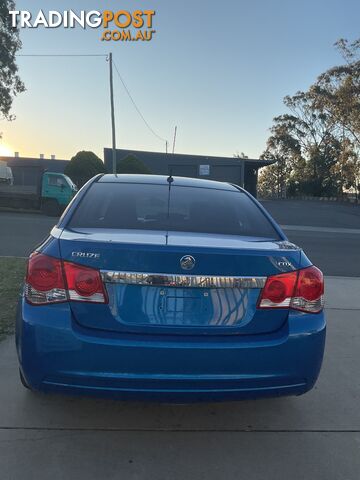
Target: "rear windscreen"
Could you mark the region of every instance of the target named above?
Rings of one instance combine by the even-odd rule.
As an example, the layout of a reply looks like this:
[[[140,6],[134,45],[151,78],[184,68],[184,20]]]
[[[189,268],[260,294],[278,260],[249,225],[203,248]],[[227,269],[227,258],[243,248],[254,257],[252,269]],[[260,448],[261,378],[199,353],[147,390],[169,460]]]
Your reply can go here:
[[[276,239],[280,238],[270,222],[253,201],[245,194],[240,191],[222,190],[172,185],[170,196],[168,185],[118,183],[94,183],[78,206],[67,227],[74,228],[133,229],[140,230],[161,230],[261,237]]]

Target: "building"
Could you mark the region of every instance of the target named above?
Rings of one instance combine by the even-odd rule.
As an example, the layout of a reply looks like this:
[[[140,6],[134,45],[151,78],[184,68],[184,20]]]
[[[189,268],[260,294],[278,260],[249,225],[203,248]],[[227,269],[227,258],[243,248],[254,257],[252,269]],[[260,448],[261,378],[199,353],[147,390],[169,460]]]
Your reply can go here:
[[[0,161],[7,163],[8,167],[10,167],[12,171],[14,181],[14,185],[32,185],[36,183],[39,172],[45,170],[58,173],[63,173],[68,162],[67,160],[38,158],[22,157],[17,156],[15,157],[0,157]]]
[[[134,156],[145,164],[153,174],[181,176],[199,178],[203,178],[233,183],[242,186],[256,197],[258,173],[259,168],[270,165],[275,162],[266,160],[254,159],[242,159],[231,157],[222,157],[180,154],[168,154],[164,153],[133,150],[117,149],[116,154],[118,162],[129,156]],[[0,157],[0,161],[6,162],[13,172],[14,184],[19,185],[33,185],[33,176],[38,174],[38,170],[46,170],[59,173],[64,173],[68,160],[37,158],[13,157]],[[112,173],[112,149],[104,148],[104,160],[107,171]]]
[[[181,176],[199,178],[203,178],[233,183],[242,186],[256,197],[258,173],[259,168],[270,165],[275,162],[271,161],[256,159],[241,159],[233,157],[222,157],[180,154],[169,154],[157,152],[117,149],[116,154],[117,162],[131,155],[137,158],[141,161],[150,169],[153,174]],[[112,172],[112,149],[104,148],[104,159],[106,168],[108,172]]]

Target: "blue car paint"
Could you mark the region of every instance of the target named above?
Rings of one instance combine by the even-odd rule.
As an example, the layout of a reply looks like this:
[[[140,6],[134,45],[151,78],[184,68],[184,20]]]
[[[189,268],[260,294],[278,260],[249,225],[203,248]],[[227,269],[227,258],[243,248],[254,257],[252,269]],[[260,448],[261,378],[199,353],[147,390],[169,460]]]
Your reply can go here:
[[[164,252],[165,235],[148,232],[129,233],[131,232],[121,232],[121,237],[127,239],[122,243],[103,241],[108,238],[114,239],[116,234],[105,232],[98,234],[86,233],[90,240],[84,241],[83,236],[72,232],[61,235],[61,258],[73,262],[72,254],[74,250],[88,253],[96,247],[96,252],[100,254],[102,268],[119,269],[127,271],[145,271],[151,273],[158,272],[161,267],[161,273],[169,273],[182,274],[178,259],[187,254],[194,255],[198,261],[191,274],[235,275],[239,271],[245,276],[254,276],[261,269],[264,276],[298,269],[308,265],[301,262],[300,250],[287,250],[283,252],[275,242],[255,242],[251,239],[234,240],[225,236],[221,237],[213,235],[192,235],[196,245],[182,246],[183,242],[177,233],[168,235],[168,244]],[[131,286],[119,286],[115,290],[110,284],[107,288],[111,306],[115,295],[125,297],[126,303],[118,304],[125,316],[130,301],[134,300],[132,314],[138,318],[141,311],[145,311],[148,315],[143,317],[142,328],[123,318],[117,318],[108,305],[92,305],[90,309],[83,303],[73,303],[72,309],[81,325],[99,329],[98,317],[102,317],[101,326],[112,331],[144,330],[144,324],[148,324],[148,334],[153,329],[163,332],[169,330],[160,319],[151,326],[151,318],[154,308],[151,300],[161,302],[160,293],[171,294],[170,290],[164,292],[163,288],[152,287],[153,294],[147,305],[143,295],[144,287]],[[250,290],[246,293],[248,300],[247,316],[256,315],[257,321],[250,324],[245,320],[238,326],[217,327],[215,333],[213,327],[207,328],[203,323],[202,330],[206,333],[226,334],[233,330],[243,334],[271,331],[280,327],[286,321],[287,311],[266,311],[256,310],[256,302],[261,290]],[[92,258],[76,258],[77,263],[97,268],[100,260]],[[280,261],[285,258],[292,265],[281,269],[275,263],[276,258]],[[191,294],[196,298],[202,297],[207,292],[191,289]],[[183,333],[184,328],[172,327],[170,333]],[[208,318],[208,324],[212,323],[210,316],[212,312],[203,310],[203,314]],[[188,334],[197,333],[190,329],[191,324],[187,329]],[[143,243],[149,236],[152,244]],[[199,322],[200,318],[195,318],[195,323]],[[44,253],[53,254],[46,249]]]
[[[199,310],[195,320],[182,325],[183,311],[178,325],[154,317],[154,311],[159,312],[160,288],[153,287],[157,307],[151,309],[154,300],[144,300],[143,287],[106,285],[110,300],[109,305],[72,302],[32,307],[22,296],[17,311],[16,341],[21,371],[31,387],[43,391],[78,394],[90,394],[128,399],[144,399],[179,402],[241,399],[268,396],[302,394],[312,388],[319,374],[324,350],[326,327],[324,313],[312,314],[286,310],[257,310],[256,303],[260,290],[249,291],[250,297],[245,315],[232,325],[211,326],[212,304],[208,296],[204,302],[203,290],[188,289],[181,297],[189,296]],[[234,239],[225,236],[180,234],[173,231],[164,251],[164,232],[122,232],[122,242],[107,241],[114,232],[102,232],[101,240],[92,232],[78,232],[63,230],[92,183],[99,180],[99,176],[87,183],[72,202],[47,241],[37,251],[73,262],[72,251],[97,250],[104,256],[103,267],[133,271],[181,273],[178,260],[184,253],[196,256],[198,270],[191,273],[232,275],[239,271],[248,276],[261,274],[266,276],[307,267],[312,264],[300,249],[291,246],[281,230],[269,215],[265,213],[282,239],[278,242],[262,239],[256,242],[251,238]],[[96,259],[75,258],[77,263],[98,268]],[[163,181],[162,177],[155,178],[145,177],[142,182]],[[187,184],[198,186],[198,180],[182,179]],[[163,295],[171,306],[171,289]],[[131,305],[138,310],[138,315],[131,315]],[[279,266],[278,260],[286,260],[287,266]],[[189,246],[183,247],[184,235],[188,240]],[[127,291],[128,295],[127,303],[121,302]],[[110,309],[117,304],[121,309]],[[122,176],[120,181],[130,181]],[[253,200],[262,211],[263,207]]]
[[[18,313],[17,343],[22,372],[32,388],[44,391],[77,394],[95,394],[123,399],[141,399],[169,401],[191,401],[230,400],[268,396],[301,394],[311,389],[317,378],[321,366],[325,337],[325,322],[323,313],[314,315],[291,312],[286,323],[275,333],[263,335],[206,337],[202,336],[159,335],[100,332],[80,327],[74,319],[69,305],[65,303],[38,308],[30,306],[23,298]]]

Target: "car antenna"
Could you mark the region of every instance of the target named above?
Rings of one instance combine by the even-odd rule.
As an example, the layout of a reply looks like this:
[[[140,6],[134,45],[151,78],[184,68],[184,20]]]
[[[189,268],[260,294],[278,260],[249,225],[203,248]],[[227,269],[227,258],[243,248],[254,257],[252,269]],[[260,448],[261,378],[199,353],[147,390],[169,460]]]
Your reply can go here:
[[[174,179],[172,175],[172,169],[170,169],[170,173],[167,179],[167,181],[169,185],[168,193],[167,212],[167,226],[168,228],[169,227],[170,209],[170,202],[171,186],[174,181]],[[168,243],[168,233],[169,229],[167,228],[166,237],[166,246]]]
[[[172,175],[172,168],[170,171],[170,174],[168,178],[167,177],[167,181],[169,184],[169,189],[171,188],[171,184],[174,180],[173,176]]]

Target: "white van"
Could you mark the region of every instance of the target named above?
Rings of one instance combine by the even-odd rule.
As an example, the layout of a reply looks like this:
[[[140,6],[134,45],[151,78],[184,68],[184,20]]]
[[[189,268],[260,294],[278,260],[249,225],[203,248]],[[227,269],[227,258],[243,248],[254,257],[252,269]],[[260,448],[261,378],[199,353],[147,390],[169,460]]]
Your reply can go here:
[[[0,161],[0,183],[5,183],[9,185],[13,185],[13,176],[12,171],[10,167],[8,167],[6,162]]]

